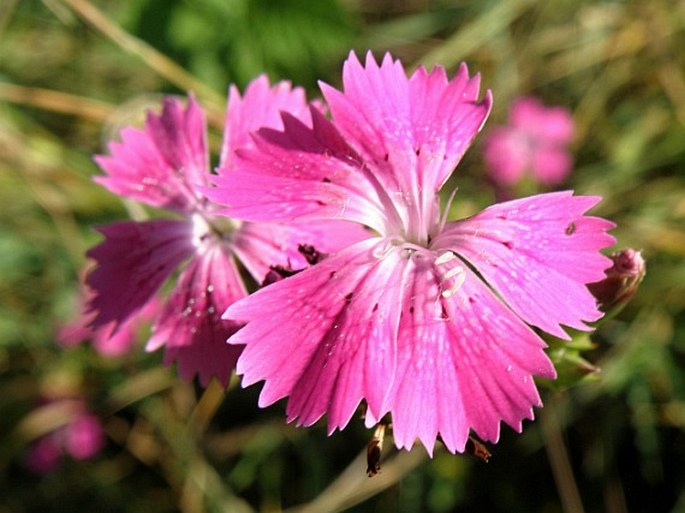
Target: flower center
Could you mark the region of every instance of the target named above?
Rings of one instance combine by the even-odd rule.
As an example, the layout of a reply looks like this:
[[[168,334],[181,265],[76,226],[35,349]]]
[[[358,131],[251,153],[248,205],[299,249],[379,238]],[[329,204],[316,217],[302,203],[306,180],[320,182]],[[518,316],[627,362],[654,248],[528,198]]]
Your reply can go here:
[[[432,266],[433,271],[439,282],[439,292],[442,297],[447,299],[453,295],[461,288],[467,277],[465,265],[455,252],[449,250],[438,253],[426,247],[405,241],[398,237],[388,237],[381,240],[372,251],[373,258],[382,259],[393,253],[403,259],[416,261],[420,259]]]
[[[194,213],[191,218],[193,227],[193,243],[195,247],[200,248],[204,247],[208,244],[216,241],[229,243],[233,241],[234,235],[241,227],[242,222],[227,217],[219,216],[215,216],[203,213]]]

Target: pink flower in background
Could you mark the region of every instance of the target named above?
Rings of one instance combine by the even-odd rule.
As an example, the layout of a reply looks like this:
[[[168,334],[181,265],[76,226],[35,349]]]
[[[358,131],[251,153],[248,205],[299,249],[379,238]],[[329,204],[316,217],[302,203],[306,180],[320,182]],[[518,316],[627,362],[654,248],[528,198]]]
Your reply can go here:
[[[324,253],[357,240],[362,232],[353,225],[338,223],[333,227],[335,240],[322,224],[312,223],[287,226],[243,223],[216,216],[216,208],[203,196],[210,170],[204,113],[191,96],[186,107],[177,99],[166,98],[160,116],[149,112],[144,129],[126,128],[121,131],[121,141],[109,144],[110,155],[95,158],[107,175],[95,179],[115,194],[176,213],[176,217],[155,219],[143,222],[122,221],[97,228],[106,239],[87,253],[97,264],[87,277],[87,285],[91,290],[87,315],[95,315],[91,328],[109,340],[128,331],[130,322],[143,316],[169,277],[185,263],[169,297],[156,316],[147,348],[153,350],[165,345],[165,363],[176,362],[181,376],[191,380],[196,374],[205,386],[213,376],[227,384],[241,347],[226,345],[226,338],[242,325],[220,319],[221,314],[230,304],[247,294],[235,260],[239,260],[256,281],[261,282],[274,264],[300,269],[308,263],[297,249],[299,244],[314,244]],[[225,169],[232,167],[233,151],[236,144],[249,145],[248,132],[262,126],[281,128],[279,110],[287,110],[309,122],[303,91],[282,82],[271,88],[266,77],[260,77],[248,87],[242,99],[235,88],[231,89],[220,165]]]
[[[64,456],[77,460],[85,460],[94,457],[101,451],[105,444],[105,435],[100,419],[88,411],[85,405],[81,399],[63,398],[50,400],[46,402],[47,407],[56,406],[71,411],[71,416],[68,422],[49,433],[37,439],[30,447],[25,458],[25,463],[28,469],[37,474],[44,474],[56,470]]]
[[[507,187],[519,182],[527,171],[535,181],[551,186],[560,184],[568,177],[573,163],[573,158],[567,147],[572,140],[574,129],[571,113],[563,107],[546,107],[535,98],[529,97],[521,97],[514,101],[510,108],[509,125],[494,127],[489,131],[485,140],[484,156],[490,175],[497,184]]]
[[[128,317],[118,327],[116,321],[112,321],[96,329],[91,328],[95,315],[94,311],[80,317],[60,327],[57,334],[57,342],[63,347],[67,348],[75,346],[87,340],[91,341],[97,352],[106,357],[116,357],[124,355],[130,351],[138,339],[138,331],[142,325],[152,321],[160,310],[160,302],[154,297],[137,313]],[[87,295],[92,301],[94,294],[88,288],[84,287],[81,293]],[[87,304],[89,300],[82,300],[79,302]],[[80,304],[79,311],[84,306]]]
[[[298,274],[265,287],[228,308],[224,317],[232,322],[247,324],[228,341],[245,348],[236,366],[245,386],[264,380],[259,402],[262,407],[288,396],[287,419],[308,427],[327,413],[329,433],[345,427],[362,400],[367,403],[366,425],[372,425],[390,412],[396,446],[410,448],[417,437],[431,453],[439,436],[450,451],[463,452],[471,429],[484,440],[498,441],[501,419],[518,431],[541,403],[532,376],[555,377],[554,367],[543,350],[545,343],[531,326],[568,340],[562,325],[582,330],[601,315],[585,284],[601,279],[611,262],[598,251],[613,243],[610,221],[584,215],[600,198],[574,195],[569,191],[541,195],[494,205],[468,219],[447,223],[441,215],[438,194],[487,117],[492,102],[489,91],[479,103],[479,77],[470,78],[465,64],[450,81],[443,68],[419,69],[408,78],[400,62],[387,55],[379,66],[370,53],[363,66],[352,52],[343,67],[344,92],[321,84],[333,121],[311,109],[311,120],[283,113],[283,129],[260,129],[253,148],[241,149],[231,171],[214,178],[216,189],[207,195],[227,206],[226,214],[250,221],[289,221],[350,220],[372,228],[375,232]]]

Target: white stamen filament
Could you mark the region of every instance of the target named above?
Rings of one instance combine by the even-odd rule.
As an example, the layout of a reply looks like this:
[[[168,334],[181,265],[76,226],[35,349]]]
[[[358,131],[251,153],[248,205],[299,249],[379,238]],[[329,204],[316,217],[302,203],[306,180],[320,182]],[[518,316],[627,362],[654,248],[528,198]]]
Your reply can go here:
[[[456,277],[454,281],[450,287],[442,291],[441,293],[444,298],[448,298],[458,291],[465,281],[466,275],[464,268],[460,265],[449,270],[443,277],[444,278],[443,282],[455,277]]]
[[[465,276],[464,268],[461,266],[457,266],[447,271],[442,277],[446,280],[455,276],[459,274],[463,274]]]
[[[455,197],[458,190],[458,186],[451,193],[446,204],[445,209],[441,217],[439,224],[438,232],[441,233],[444,229],[445,224],[446,224],[450,209],[453,201]]]
[[[435,260],[435,264],[439,266],[440,265],[447,263],[457,258],[457,256],[451,251],[447,251],[443,253]]]

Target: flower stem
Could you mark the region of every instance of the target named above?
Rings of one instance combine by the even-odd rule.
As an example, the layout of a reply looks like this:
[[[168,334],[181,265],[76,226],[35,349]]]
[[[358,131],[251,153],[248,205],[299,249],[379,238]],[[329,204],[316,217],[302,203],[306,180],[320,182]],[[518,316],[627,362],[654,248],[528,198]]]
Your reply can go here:
[[[561,423],[559,418],[560,414],[557,401],[549,400],[542,412],[540,421],[546,442],[545,447],[562,505],[564,513],[585,513],[578,488],[576,483],[563,436]]]

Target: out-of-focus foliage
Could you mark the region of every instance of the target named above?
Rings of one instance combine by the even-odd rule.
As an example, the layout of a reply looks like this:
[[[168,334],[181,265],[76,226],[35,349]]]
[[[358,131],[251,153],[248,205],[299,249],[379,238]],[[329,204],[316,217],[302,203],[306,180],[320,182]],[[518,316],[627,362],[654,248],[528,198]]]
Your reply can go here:
[[[94,0],[3,0],[0,4],[0,396],[0,513],[91,510],[119,512],[294,511],[562,512],[574,510],[580,499],[586,512],[677,512],[685,510],[685,228],[685,2],[673,0],[580,1],[540,2],[517,0],[468,2],[427,0],[144,0],[133,2]],[[120,126],[138,120],[146,107],[157,107],[161,93],[182,93],[194,82],[163,59],[167,56],[197,78],[199,99],[212,109],[213,128],[220,128],[224,94],[230,81],[242,86],[259,72],[304,85],[316,96],[316,79],[339,84],[341,61],[351,48],[363,53],[369,47],[378,55],[388,50],[408,64],[442,64],[452,70],[465,59],[495,96],[491,123],[504,123],[511,100],[525,93],[572,110],[577,129],[573,150],[577,167],[566,185],[581,193],[605,196],[596,213],[616,221],[619,246],[643,249],[648,271],[638,293],[621,313],[600,326],[587,346],[565,347],[555,344],[552,352],[562,360],[579,355],[598,368],[590,380],[574,380],[572,365],[563,369],[565,390],[543,389],[546,406],[520,436],[505,427],[489,464],[437,450],[431,462],[421,450],[397,454],[388,441],[381,475],[367,479],[362,454],[371,435],[356,418],[345,431],[328,438],[322,426],[304,430],[285,425],[282,405],[263,410],[255,408],[258,387],[202,390],[177,380],[175,370],[162,367],[160,354],[138,351],[112,361],[98,356],[88,345],[65,351],[55,343],[56,327],[75,313],[75,292],[86,249],[99,239],[90,226],[137,212],[90,182],[97,169],[90,158]],[[29,444],[64,421],[38,408],[42,396],[79,394],[102,419],[109,440],[103,452],[91,461],[63,461],[60,471],[43,476],[32,475],[22,462]],[[478,140],[453,178],[459,189],[452,214],[467,215],[493,201],[495,194],[485,178]]]

